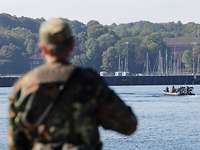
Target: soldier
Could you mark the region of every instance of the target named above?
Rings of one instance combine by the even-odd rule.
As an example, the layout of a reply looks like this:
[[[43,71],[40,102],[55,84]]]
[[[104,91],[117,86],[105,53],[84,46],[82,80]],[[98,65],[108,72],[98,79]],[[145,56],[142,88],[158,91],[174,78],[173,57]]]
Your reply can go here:
[[[74,40],[71,29],[64,19],[55,18],[41,24],[39,35],[39,46],[46,63],[31,71],[26,74],[17,82],[13,88],[13,92],[9,98],[9,132],[8,141],[10,150],[100,150],[102,146],[98,128],[101,126],[106,129],[110,129],[126,135],[130,135],[136,130],[137,122],[136,118],[131,109],[107,86],[105,82],[96,72],[91,69],[83,68],[72,65],[69,61],[74,45]]]
[[[176,93],[176,91],[177,91],[175,87],[173,85],[172,89],[172,93]]]
[[[165,92],[169,92],[169,88],[167,87],[166,86]]]

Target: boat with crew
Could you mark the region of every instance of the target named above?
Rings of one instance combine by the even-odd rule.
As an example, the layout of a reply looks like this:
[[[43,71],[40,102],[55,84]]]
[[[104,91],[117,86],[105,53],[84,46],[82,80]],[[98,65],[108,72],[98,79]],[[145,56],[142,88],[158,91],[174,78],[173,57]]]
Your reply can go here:
[[[163,94],[169,96],[177,96],[192,95],[196,95],[193,93],[193,89],[195,88],[187,86],[186,87],[182,86],[176,89],[173,85],[171,92],[170,90],[169,92],[169,88],[167,86],[165,90],[163,90]]]

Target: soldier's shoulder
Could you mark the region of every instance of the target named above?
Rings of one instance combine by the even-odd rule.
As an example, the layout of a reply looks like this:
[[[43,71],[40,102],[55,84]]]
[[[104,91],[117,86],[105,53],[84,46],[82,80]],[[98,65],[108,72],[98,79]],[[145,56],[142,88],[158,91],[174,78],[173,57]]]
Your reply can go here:
[[[29,71],[23,75],[21,79],[24,84],[31,81],[36,79],[39,74],[46,68],[47,68],[46,64],[44,64],[42,65],[37,67]]]
[[[29,71],[23,74],[15,83],[13,87],[17,89],[20,89],[23,85],[27,85],[25,84],[32,82],[30,81],[35,80],[36,76],[36,75],[39,71],[40,70],[45,66],[43,65],[40,66]]]
[[[37,84],[42,83],[61,82],[63,82],[67,80],[73,71],[76,67],[76,66],[70,64],[68,65],[57,63],[53,64],[45,64],[40,66],[29,72],[25,75],[23,80],[26,82],[27,81],[29,82],[32,81],[39,83]]]
[[[28,85],[28,83],[30,84],[34,79],[34,74],[35,74],[37,69],[32,69],[34,70],[31,70],[25,73],[20,77],[19,78],[14,84],[12,88],[12,90],[9,97],[10,99],[14,97],[16,94],[17,93],[22,90],[22,88]]]

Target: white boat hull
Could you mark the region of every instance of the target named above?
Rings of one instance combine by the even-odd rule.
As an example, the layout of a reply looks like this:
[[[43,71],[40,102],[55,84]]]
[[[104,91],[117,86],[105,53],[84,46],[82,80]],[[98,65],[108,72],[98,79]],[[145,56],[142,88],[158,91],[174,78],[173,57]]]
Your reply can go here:
[[[180,94],[179,93],[175,93],[165,92],[163,91],[164,96],[165,95],[172,96],[180,96]]]
[[[196,95],[194,93],[188,94],[184,94],[176,93],[172,93],[163,91],[163,94],[169,96],[184,96],[191,95],[189,96],[194,95]]]

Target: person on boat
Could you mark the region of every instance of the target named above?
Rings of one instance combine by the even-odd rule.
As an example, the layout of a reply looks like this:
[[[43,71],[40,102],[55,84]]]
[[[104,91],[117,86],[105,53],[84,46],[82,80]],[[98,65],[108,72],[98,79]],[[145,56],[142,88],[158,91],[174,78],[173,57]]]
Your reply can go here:
[[[169,88],[167,87],[166,86],[165,92],[169,92]]]
[[[176,93],[176,91],[177,91],[175,87],[173,85],[172,89],[172,93]]]
[[[71,64],[69,59],[72,53],[74,46],[74,38],[71,30],[65,19],[55,18],[44,22],[41,26],[39,36],[39,44],[46,63],[31,71],[26,74],[17,82],[13,88],[13,91],[9,98],[9,129],[8,138],[9,150],[102,150],[102,144],[100,138],[99,127],[116,131],[125,135],[130,135],[136,131],[137,125],[137,120],[135,115],[129,106],[127,106],[117,94],[113,90],[112,91],[101,76],[95,71],[91,69],[82,68]]]
[[[192,90],[193,92],[193,87],[191,87],[187,86],[186,89],[188,95],[193,95]]]
[[[186,95],[187,91],[186,93],[186,88],[183,86],[180,87],[175,91],[179,93],[179,95]]]
[[[186,93],[189,94],[190,94],[191,90],[190,92],[190,89],[188,85],[186,88]]]

